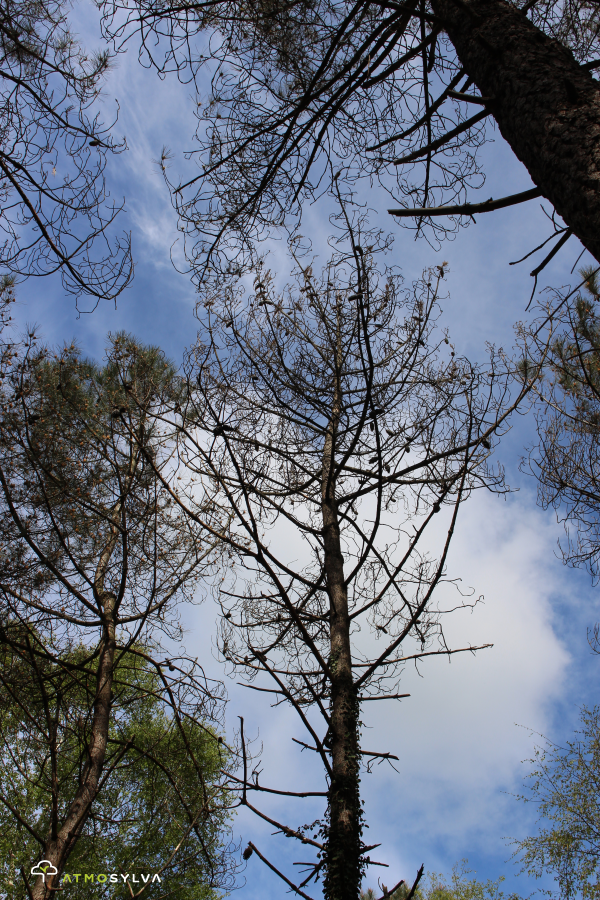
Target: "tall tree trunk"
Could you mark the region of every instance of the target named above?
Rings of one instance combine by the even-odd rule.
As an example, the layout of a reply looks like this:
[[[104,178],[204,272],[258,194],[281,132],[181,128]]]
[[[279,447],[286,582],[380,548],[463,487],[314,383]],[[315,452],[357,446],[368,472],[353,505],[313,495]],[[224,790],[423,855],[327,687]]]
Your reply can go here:
[[[90,744],[86,763],[82,775],[79,787],[60,828],[55,834],[51,832],[45,843],[43,858],[51,863],[58,871],[57,875],[38,876],[31,892],[33,900],[43,900],[54,895],[62,871],[86,821],[92,804],[97,794],[106,754],[109,727],[111,694],[112,690],[115,650],[115,629],[112,616],[106,627],[100,650],[97,678],[97,688],[92,723]]]
[[[113,527],[97,564],[94,587],[97,601],[102,610],[103,632],[100,643],[95,695],[89,747],[78,788],[61,825],[57,828],[56,815],[52,815],[52,824],[44,846],[43,858],[51,863],[57,871],[56,875],[38,876],[31,890],[31,900],[47,900],[55,894],[61,874],[87,820],[91,806],[97,795],[106,755],[110,721],[110,712],[116,645],[115,622],[116,597],[105,589],[105,579],[111,557],[116,546],[119,535],[117,523],[121,510],[120,502],[113,512]]]
[[[488,108],[495,119],[502,135],[528,171],[533,181],[588,250],[600,261],[600,99],[599,86],[590,73],[579,66],[569,49],[542,33],[519,10],[502,0],[431,0],[432,10],[439,16],[465,70],[475,83],[484,97],[489,97]]]
[[[334,474],[335,440],[339,415],[340,400],[338,387],[334,401],[333,417],[328,429],[323,453],[322,506],[324,544],[324,562],[330,605],[330,666],[332,675],[330,708],[331,720],[327,742],[332,754],[332,773],[328,796],[328,823],[324,885],[325,900],[353,900],[358,897],[362,875],[362,866],[360,862],[362,822],[360,799],[358,715],[358,704],[352,672],[348,599],[344,576]]]

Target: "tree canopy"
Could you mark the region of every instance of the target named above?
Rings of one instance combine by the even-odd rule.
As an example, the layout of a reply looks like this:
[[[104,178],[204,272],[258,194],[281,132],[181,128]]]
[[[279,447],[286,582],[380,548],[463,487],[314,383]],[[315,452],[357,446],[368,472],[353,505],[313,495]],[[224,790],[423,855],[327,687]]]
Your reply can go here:
[[[109,896],[115,886],[103,876],[115,872],[122,887],[121,875],[137,875],[140,890],[144,883],[140,877],[158,874],[161,880],[149,880],[143,896],[178,897],[187,900],[208,900],[218,897],[227,863],[227,799],[220,787],[220,771],[228,757],[215,732],[192,727],[185,721],[181,730],[161,698],[161,681],[142,653],[122,652],[114,668],[112,710],[102,784],[67,862],[63,885],[71,897],[89,896],[90,883],[84,881],[84,874],[92,874],[94,896]],[[8,896],[26,896],[19,870],[28,873],[40,852],[37,836],[51,830],[51,816],[65,817],[92,737],[91,707],[96,687],[97,658],[90,663],[88,648],[80,645],[52,660],[53,647],[14,622],[3,625],[0,652],[0,846],[4,883],[13,884]],[[57,795],[56,809],[48,804],[48,797]],[[53,755],[53,743],[59,744],[59,753]]]
[[[123,755],[125,770],[134,751],[140,755],[137,772],[143,763],[141,749],[127,738],[115,745],[120,717],[134,714],[118,708],[116,672],[135,674],[134,657],[138,658],[139,676],[131,686],[142,717],[146,702],[158,727],[160,712],[179,733],[173,746],[174,765],[183,744],[203,795],[202,809],[192,808],[181,794],[177,798],[197,839],[202,843],[197,817],[202,819],[204,833],[211,833],[210,818],[218,813],[211,800],[212,793],[186,736],[193,727],[204,733],[222,717],[223,685],[208,678],[199,664],[179,647],[181,635],[176,604],[193,601],[196,582],[214,572],[215,543],[198,541],[161,479],[172,472],[173,430],[156,417],[166,402],[176,401],[180,390],[171,365],[156,348],[145,348],[123,333],[110,340],[104,367],[85,359],[73,344],[55,351],[37,344],[33,331],[22,344],[4,342],[1,370],[0,463],[0,603],[1,645],[8,657],[4,686],[21,710],[21,727],[32,715],[32,740],[43,741],[38,760],[46,759],[40,778],[51,777],[45,803],[28,829],[42,858],[57,870],[50,880],[39,874],[30,890],[35,900],[46,898],[65,869],[101,793],[106,797],[114,789],[105,784]],[[37,709],[28,710],[25,674],[10,662],[15,658],[30,669],[30,677],[37,690]],[[80,724],[72,721],[68,700],[70,693],[75,703],[88,704]],[[216,528],[220,516],[214,505],[204,511]],[[19,807],[6,798],[6,808],[19,820]],[[73,774],[68,779],[57,779],[62,766]],[[217,865],[214,882],[228,873]],[[22,682],[9,688],[13,676]]]
[[[535,756],[530,762],[533,767],[527,778],[526,793],[521,796],[522,801],[535,803],[539,813],[539,831],[536,835],[514,842],[516,849],[515,854],[521,862],[523,871],[538,878],[545,874],[553,875],[557,885],[556,891],[546,890],[546,894],[570,899],[577,896],[588,898],[597,896],[600,871],[600,807],[598,795],[598,785],[600,777],[600,708],[586,709],[581,710],[580,725],[575,738],[562,746],[547,740],[545,747],[537,748]]]
[[[450,878],[440,873],[427,872],[416,889],[413,896],[418,900],[506,900],[518,900],[518,895],[512,894],[507,897],[500,887],[504,880],[502,876],[496,880],[481,881],[476,878],[471,877],[474,873],[468,866],[468,860],[464,859],[458,864],[454,865]],[[383,895],[391,900],[406,900],[409,893],[409,889],[406,884],[402,885],[390,894],[385,884],[381,888]],[[361,892],[360,900],[375,900],[377,893],[372,887]]]
[[[187,178],[170,183],[193,270],[199,280],[240,272],[254,265],[257,241],[282,224],[292,231],[298,226],[303,203],[331,190],[335,179],[357,191],[360,180],[379,185],[391,200],[392,212],[432,239],[471,219],[470,192],[484,183],[479,151],[492,120],[528,171],[534,186],[520,195],[481,205],[480,212],[541,196],[547,198],[566,225],[553,219],[550,237],[556,235],[554,251],[574,233],[594,256],[600,259],[598,130],[600,126],[600,102],[593,74],[598,53],[598,13],[596,5],[574,0],[564,4],[532,0],[522,5],[504,0],[357,0],[263,0],[253,3],[212,0],[165,5],[146,0],[108,0],[103,4],[105,32],[119,48],[140,39],[142,60],[162,73],[175,70],[182,80],[194,80],[204,66],[211,81],[209,97],[202,90],[198,100],[198,148],[188,154],[195,164]]]
[[[252,687],[292,706],[307,732],[298,744],[319,756],[326,784],[314,790],[295,784],[286,788],[263,785],[242,731],[242,771],[232,779],[242,804],[302,846],[307,875],[299,884],[251,841],[245,853],[264,859],[301,897],[321,877],[327,900],[357,898],[364,868],[379,864],[362,838],[364,813],[360,797],[360,773],[377,761],[396,758],[389,751],[362,747],[360,711],[363,703],[399,701],[402,669],[411,660],[478,649],[446,644],[443,623],[448,613],[477,602],[447,570],[448,552],[462,504],[477,488],[504,491],[502,472],[487,465],[490,452],[513,407],[529,391],[529,382],[509,401],[510,362],[494,352],[484,367],[457,357],[449,337],[435,327],[445,271],[442,265],[405,289],[396,271],[379,263],[387,241],[362,222],[351,223],[341,202],[338,239],[330,262],[319,273],[291,248],[292,282],[280,291],[267,269],[258,270],[251,293],[235,285],[202,294],[204,324],[185,361],[186,389],[182,399],[164,417],[176,416],[179,465],[229,515],[219,537],[231,559],[216,584],[223,617],[219,645],[224,660]],[[317,823],[299,828],[263,811],[256,800],[262,792],[297,797],[322,796],[326,809]],[[190,488],[172,493],[184,514],[206,535],[215,534]]]
[[[596,305],[600,297],[596,270],[592,267],[582,270],[582,289],[574,291],[566,298],[551,296],[531,325],[519,327],[524,357],[538,377],[535,389],[538,442],[528,450],[526,468],[538,479],[538,495],[541,506],[555,508],[566,528],[566,540],[562,547],[563,558],[572,565],[587,567],[594,578],[598,579],[598,564],[600,552],[600,490],[598,468],[600,448],[600,327]],[[544,364],[540,365],[539,354],[544,353]]]
[[[107,157],[125,149],[125,143],[116,141],[111,134],[112,123],[103,123],[97,100],[112,55],[106,48],[94,53],[86,52],[69,27],[68,4],[61,0],[4,0],[0,15],[0,201],[2,208],[0,216],[0,268],[18,279],[60,272],[64,287],[75,295],[91,297],[95,306],[103,298],[115,299],[133,276],[129,236],[114,234],[114,223],[123,205],[110,199],[104,176]]]

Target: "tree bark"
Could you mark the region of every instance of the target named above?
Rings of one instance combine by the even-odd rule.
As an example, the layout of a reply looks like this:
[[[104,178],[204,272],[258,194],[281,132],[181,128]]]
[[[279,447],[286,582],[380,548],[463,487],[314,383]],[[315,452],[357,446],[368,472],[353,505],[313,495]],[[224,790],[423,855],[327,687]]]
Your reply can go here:
[[[568,48],[547,36],[531,23],[521,11],[501,0],[431,0],[432,10],[441,19],[462,65],[484,96],[491,98],[486,105],[495,119],[501,133],[543,194],[594,257],[600,262],[600,101],[599,86],[590,73],[579,65]]]
[[[75,845],[88,817],[91,806],[97,795],[107,750],[116,643],[115,624],[116,597],[105,589],[105,578],[109,562],[117,543],[119,532],[115,523],[97,565],[95,581],[95,595],[103,613],[103,633],[101,638],[92,721],[90,742],[87,757],[76,793],[60,828],[53,822],[44,845],[43,859],[48,861],[58,870],[56,875],[38,876],[31,890],[31,900],[47,900],[55,894],[64,867]],[[121,508],[120,502],[113,514],[113,520],[118,518]]]
[[[32,900],[44,900],[53,895],[56,889],[64,866],[72,850],[87,819],[90,808],[97,794],[106,753],[109,727],[110,705],[113,678],[115,647],[115,633],[114,622],[109,622],[101,647],[97,678],[97,691],[95,700],[89,751],[79,788],[62,825],[56,834],[49,835],[45,843],[43,858],[51,862],[57,868],[57,875],[38,876],[31,890]]]
[[[322,495],[322,509],[324,544],[324,563],[330,606],[330,648],[331,694],[330,705],[331,721],[327,742],[332,754],[332,773],[328,796],[328,819],[325,860],[324,895],[327,900],[353,900],[358,897],[362,878],[361,849],[362,820],[360,798],[358,712],[358,702],[352,671],[348,598],[344,575],[334,475],[335,440],[340,407],[339,384],[335,393],[332,418],[326,435],[323,456]]]

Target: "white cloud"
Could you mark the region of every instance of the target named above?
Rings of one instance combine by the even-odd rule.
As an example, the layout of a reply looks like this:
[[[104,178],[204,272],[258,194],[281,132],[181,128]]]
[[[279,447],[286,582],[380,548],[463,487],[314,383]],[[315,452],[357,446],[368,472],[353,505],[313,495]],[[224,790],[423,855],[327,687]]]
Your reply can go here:
[[[449,619],[446,631],[451,647],[494,642],[493,649],[453,657],[450,663],[444,657],[421,664],[422,679],[409,668],[401,686],[413,695],[392,712],[379,710],[365,717],[379,736],[379,745],[400,755],[400,775],[379,773],[370,785],[365,779],[372,819],[378,823],[370,837],[398,836],[397,849],[409,820],[413,846],[416,831],[426,852],[428,834],[458,856],[469,846],[489,851],[510,830],[510,820],[518,820],[523,811],[499,792],[521,781],[521,760],[531,754],[533,742],[528,728],[543,732],[550,726],[550,707],[564,690],[570,656],[553,629],[552,596],[569,593],[568,573],[552,555],[558,531],[550,516],[519,497],[506,502],[482,492],[466,504],[449,563],[450,573],[462,574],[466,583],[485,595],[485,603]]]

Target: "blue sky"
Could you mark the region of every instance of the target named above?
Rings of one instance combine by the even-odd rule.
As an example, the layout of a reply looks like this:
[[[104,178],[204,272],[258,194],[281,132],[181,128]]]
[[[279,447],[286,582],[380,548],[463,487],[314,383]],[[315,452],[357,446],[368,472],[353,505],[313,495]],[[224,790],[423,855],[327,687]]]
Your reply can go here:
[[[524,447],[533,437],[531,416],[515,416],[512,430],[496,451],[515,493],[504,499],[479,493],[464,509],[449,564],[486,602],[453,623],[455,643],[492,642],[495,647],[472,656],[432,661],[417,671],[407,670],[401,686],[413,696],[390,709],[387,704],[369,704],[365,742],[389,749],[401,758],[397,773],[382,765],[363,780],[370,843],[383,842],[377,858],[389,864],[381,878],[387,884],[412,877],[422,862],[428,870],[449,873],[452,864],[466,856],[480,879],[506,877],[506,888],[527,896],[541,885],[516,875],[506,838],[524,836],[534,828],[534,811],[513,799],[528,768],[520,762],[532,755],[538,731],[558,742],[568,739],[576,726],[579,705],[596,703],[600,659],[590,653],[585,632],[598,618],[598,592],[584,573],[564,568],[556,552],[562,529],[552,513],[537,508],[535,482],[518,470]],[[107,331],[128,330],[145,342],[159,344],[176,363],[196,333],[194,289],[186,275],[177,273],[170,258],[183,262],[177,238],[177,222],[155,161],[166,144],[173,152],[173,171],[186,171],[182,153],[192,145],[194,99],[189,88],[141,69],[133,52],[119,58],[107,80],[103,102],[109,118],[117,98],[121,109],[116,135],[126,134],[129,150],[110,163],[108,177],[112,195],[127,198],[122,227],[132,231],[137,277],[115,307],[106,305],[78,318],[72,298],[63,296],[59,279],[32,280],[18,288],[17,322],[35,323],[49,342],[76,339],[87,353],[101,359]],[[442,325],[447,325],[459,354],[482,360],[487,341],[511,349],[514,321],[523,318],[531,289],[530,265],[508,266],[545,236],[543,215],[537,202],[483,216],[436,252],[397,226],[385,212],[387,200],[373,191],[368,201],[379,213],[373,220],[397,234],[393,256],[409,283],[427,266],[449,261],[448,300],[443,302]],[[233,731],[240,713],[263,744],[265,780],[278,787],[290,782],[319,788],[319,769],[289,741],[302,736],[291,711],[271,711],[263,697],[229,682],[228,728]],[[531,182],[500,137],[484,149],[488,179],[480,199],[527,189]],[[212,647],[216,611],[209,599],[186,614],[186,647],[205,660],[210,674],[224,676]],[[289,844],[246,814],[238,816],[234,829],[244,843],[250,838],[282,864],[291,860]],[[255,857],[249,862],[239,896],[247,900],[282,896],[284,888]],[[558,287],[574,280],[569,271],[579,253],[574,240],[546,271],[541,285]],[[90,47],[99,42],[94,6],[84,1],[74,9],[76,27]],[[294,807],[279,799],[270,807],[296,825],[317,818],[318,804]],[[322,207],[305,210],[305,228],[319,247],[328,235],[328,221]],[[365,882],[375,886],[377,870]]]

